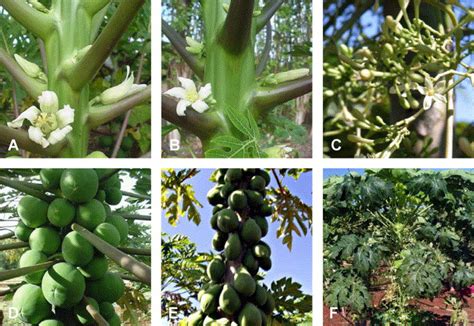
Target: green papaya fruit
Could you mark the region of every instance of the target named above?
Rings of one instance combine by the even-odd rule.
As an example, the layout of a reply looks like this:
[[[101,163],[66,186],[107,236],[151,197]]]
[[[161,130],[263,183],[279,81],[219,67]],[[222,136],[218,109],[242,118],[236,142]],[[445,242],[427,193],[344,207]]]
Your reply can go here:
[[[229,234],[218,231],[214,236],[212,240],[212,245],[215,251],[220,251],[224,250],[225,244],[228,238],[228,235]]]
[[[249,220],[245,221],[241,229],[240,234],[244,242],[249,245],[253,245],[259,242],[261,238],[262,234],[260,228],[257,224],[254,219],[247,219]]]
[[[261,314],[259,310],[255,305],[251,303],[247,303],[241,311],[238,317],[238,321],[240,326],[261,326],[262,324]]]
[[[19,221],[14,232],[17,239],[24,242],[28,242],[29,240],[29,238],[34,229],[27,226],[20,220]]]
[[[245,268],[241,267],[240,267],[237,272],[234,276],[233,284],[236,291],[245,297],[249,297],[254,294],[254,293],[256,289],[256,283],[252,276],[251,275]]]
[[[187,317],[187,326],[202,326],[204,321],[205,315],[203,315],[201,311],[197,311]]]
[[[211,216],[210,222],[212,229],[216,230],[217,231],[219,230],[217,222],[218,218],[218,214],[216,213]]]
[[[261,232],[261,237],[263,237],[267,235],[269,227],[267,219],[264,217],[258,216],[254,218],[255,221],[260,228]]]
[[[271,180],[270,181],[270,176],[265,170],[259,169],[256,171],[256,175],[260,176],[261,177],[265,180],[265,186],[267,186],[269,185]]]
[[[225,271],[225,265],[223,261],[219,258],[215,258],[210,262],[209,263],[207,267],[207,274],[210,279],[211,280],[217,283],[221,281],[224,275]]]
[[[225,202],[223,198],[221,197],[220,192],[222,185],[218,185],[212,188],[211,188],[207,194],[207,198],[210,204],[214,206],[219,205],[217,204],[222,204]]]
[[[267,203],[263,203],[260,207],[259,212],[261,215],[265,217],[270,216],[273,214],[273,208]]]
[[[222,311],[228,315],[232,315],[240,309],[241,305],[241,301],[238,294],[231,285],[227,284],[225,284],[220,295],[219,300],[219,307],[220,307]]]
[[[243,174],[241,169],[228,169],[225,175],[224,180],[226,183],[230,183],[239,182],[242,178]]]
[[[225,201],[235,189],[235,187],[230,183],[226,183],[221,187],[220,191],[220,195]]]
[[[240,257],[242,250],[242,245],[239,236],[235,233],[231,233],[224,247],[224,254],[227,259],[232,261]]]
[[[264,178],[258,175],[256,175],[251,178],[249,186],[250,186],[250,189],[257,191],[264,191],[266,187],[266,182]]]
[[[228,199],[228,203],[229,207],[233,210],[240,211],[246,208],[248,208],[248,204],[247,197],[244,191],[240,190],[236,190],[231,193],[231,194]]]
[[[63,170],[64,169],[41,169],[40,174],[40,179],[44,189],[51,191],[53,191],[59,188],[60,181]]]
[[[89,201],[95,197],[97,193],[99,184],[98,176],[95,170],[91,169],[67,169],[62,172],[60,183],[60,188],[65,198],[75,203],[84,203]]]
[[[247,197],[247,201],[249,206],[253,209],[257,209],[261,207],[263,204],[263,197],[259,192],[251,190],[246,190],[245,193]]]
[[[245,267],[246,267],[250,274],[254,275],[258,272],[259,264],[257,260],[250,251],[247,251],[244,256],[242,262]]]
[[[229,209],[224,209],[219,212],[217,220],[217,225],[219,230],[223,232],[228,233],[232,232],[238,228],[239,224],[239,220],[237,215],[233,210]]]
[[[217,205],[213,207],[212,212],[212,214],[216,214],[217,213],[223,209],[226,208],[223,204],[217,204]]]
[[[259,243],[252,248],[254,256],[258,258],[270,258],[271,254],[271,249],[265,242],[261,241]]]
[[[48,207],[48,203],[35,197],[27,195],[22,198],[18,204],[17,209],[18,214],[21,220],[27,227],[32,228],[36,228],[44,224],[48,221],[47,216]]]
[[[64,227],[68,225],[72,222],[74,218],[76,213],[76,209],[72,203],[65,199],[61,198],[55,198],[49,205],[47,212],[47,217],[50,223],[55,226],[60,227]]]
[[[255,292],[252,296],[251,299],[256,305],[260,307],[264,305],[266,303],[267,299],[267,290],[262,286],[258,284],[256,284],[256,288]]]
[[[220,285],[216,284],[209,287],[209,288],[202,296],[200,301],[201,307],[202,312],[206,314],[207,315],[209,315],[217,311],[218,303],[218,299],[222,289],[222,285]]]
[[[272,263],[271,258],[268,258],[264,257],[259,259],[259,265],[263,270],[267,271],[271,269],[272,265]]]
[[[224,182],[225,175],[228,169],[218,169],[216,172],[215,178],[219,184],[223,184],[225,181]]]

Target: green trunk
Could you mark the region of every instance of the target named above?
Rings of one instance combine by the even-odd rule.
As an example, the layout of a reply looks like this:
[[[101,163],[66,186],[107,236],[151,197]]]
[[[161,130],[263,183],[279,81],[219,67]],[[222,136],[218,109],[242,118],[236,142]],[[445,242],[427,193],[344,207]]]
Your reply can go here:
[[[59,101],[60,109],[65,105],[70,105],[75,111],[75,119],[72,127],[74,128],[68,136],[68,145],[61,154],[65,157],[85,157],[87,153],[89,134],[89,130],[86,122],[89,109],[89,85],[80,90],[73,90],[66,79],[61,73],[61,69],[64,67],[68,60],[71,60],[76,52],[82,49],[90,44],[92,29],[92,19],[81,5],[82,0],[54,0],[51,10],[52,14],[56,19],[57,28],[45,41],[48,71],[48,90],[54,91],[58,95]]]
[[[238,131],[231,127],[231,124],[225,119],[224,112],[225,107],[245,113],[252,109],[251,96],[256,87],[256,70],[254,49],[256,32],[254,23],[252,27],[250,41],[240,53],[236,54],[230,53],[219,40],[219,34],[225,21],[226,13],[223,8],[224,1],[219,0],[215,1],[204,1],[203,8],[203,14],[205,29],[205,42],[207,50],[206,57],[204,82],[212,84],[212,94],[217,103],[216,107],[217,113],[222,120],[223,128],[227,133],[241,139]]]

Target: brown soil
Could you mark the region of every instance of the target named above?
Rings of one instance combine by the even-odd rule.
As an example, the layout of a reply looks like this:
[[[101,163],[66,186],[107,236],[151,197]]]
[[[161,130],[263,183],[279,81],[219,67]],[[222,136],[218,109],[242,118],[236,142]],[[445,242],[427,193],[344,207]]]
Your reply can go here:
[[[417,300],[412,303],[417,306],[422,310],[431,312],[439,316],[441,320],[445,320],[449,321],[451,314],[450,307],[444,303],[444,296],[439,297],[432,300]],[[333,315],[332,320],[330,317],[330,310],[328,306],[324,306],[323,310],[324,326],[342,326],[353,325],[348,319],[344,318],[341,314]],[[474,297],[472,297],[467,299],[467,308],[464,308],[469,318],[469,325],[474,325]],[[383,292],[377,292],[372,294],[373,296],[373,303],[375,306],[379,304],[384,294]],[[449,322],[441,322],[441,324],[449,325]]]

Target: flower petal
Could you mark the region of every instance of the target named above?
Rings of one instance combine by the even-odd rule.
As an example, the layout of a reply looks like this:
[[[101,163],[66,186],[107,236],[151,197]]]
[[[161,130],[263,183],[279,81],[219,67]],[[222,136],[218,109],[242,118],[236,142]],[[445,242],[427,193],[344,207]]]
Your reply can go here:
[[[72,127],[71,126],[67,126],[61,129],[57,129],[52,132],[51,133],[48,138],[48,142],[53,145],[60,142],[61,141],[66,138],[67,135],[72,131]]]
[[[49,143],[44,136],[40,128],[35,127],[31,126],[28,130],[28,134],[30,139],[34,142],[40,145],[44,148],[48,147],[49,145]]]
[[[433,100],[433,97],[431,96],[425,96],[424,100],[423,105],[424,110],[427,110],[431,108]]]
[[[201,113],[205,112],[209,108],[208,104],[201,100],[198,100],[192,104],[193,110],[194,108],[197,112]]]
[[[434,99],[439,102],[446,103],[447,103],[447,100],[445,96],[440,94],[434,94]]]
[[[191,102],[184,100],[182,100],[178,102],[176,111],[178,116],[183,116],[187,115],[185,113],[186,109],[191,103]]]
[[[163,93],[166,95],[168,95],[174,97],[178,99],[184,99],[185,97],[186,90],[184,88],[180,87],[174,87]]]
[[[440,80],[442,81],[437,82],[435,86],[434,87],[436,93],[439,93],[444,91],[446,87],[446,81],[444,80]]]
[[[178,79],[180,82],[182,86],[186,91],[191,90],[192,90],[196,91],[196,87],[194,81],[191,81],[193,80],[182,77],[178,77]]]
[[[148,86],[145,84],[133,84],[129,91],[127,93],[125,97],[128,97],[133,95],[145,89]]]
[[[132,87],[134,81],[133,72],[130,76],[130,68],[131,67],[127,66],[127,74],[125,80],[120,84],[104,91],[99,97],[101,102],[105,105],[115,103],[119,101],[123,98],[127,96],[127,94]]]
[[[41,111],[45,113],[55,113],[59,109],[58,98],[55,92],[49,91],[44,91],[38,98],[38,103],[39,101]]]
[[[16,119],[11,122],[7,123],[8,127],[13,128],[21,128],[25,119],[33,123],[36,119],[39,114],[40,114],[40,110],[34,106],[32,106],[26,110],[19,115]]]
[[[426,95],[426,91],[424,87],[420,86],[417,87],[418,93],[419,91],[422,95]]]
[[[75,110],[70,107],[69,105],[65,105],[63,109],[59,110],[56,115],[58,122],[58,124],[59,128],[63,128],[68,125],[73,123],[74,122],[74,118]]]
[[[212,88],[210,83],[207,84],[199,90],[199,95],[200,99],[204,100],[212,94]]]
[[[433,84],[431,78],[425,78],[425,88],[429,89],[433,89]]]

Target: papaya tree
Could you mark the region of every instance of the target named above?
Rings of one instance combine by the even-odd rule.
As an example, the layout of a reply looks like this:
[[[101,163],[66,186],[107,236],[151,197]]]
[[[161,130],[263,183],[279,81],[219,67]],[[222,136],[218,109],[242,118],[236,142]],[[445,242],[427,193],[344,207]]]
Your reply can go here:
[[[274,207],[270,200],[271,189],[270,184],[271,177],[267,171],[259,169],[217,169],[211,178],[216,185],[207,192],[207,200],[212,207],[212,217],[206,219],[205,228],[210,227],[215,233],[211,241],[213,251],[208,253],[198,253],[194,244],[182,234],[171,236],[165,235],[162,242],[163,297],[164,306],[170,307],[179,305],[182,323],[189,325],[200,325],[214,322],[224,325],[268,325],[281,322],[309,322],[312,309],[311,298],[300,290],[301,285],[293,281],[291,277],[286,277],[273,282],[270,286],[264,284],[265,273],[272,268],[272,248],[265,240],[270,224],[267,218],[280,211],[278,207]],[[172,221],[171,213],[178,207],[169,204],[175,202],[173,187],[183,186],[183,181],[200,172],[192,170],[166,171],[162,195],[165,203],[165,212]],[[300,226],[305,234],[307,230],[305,225],[311,217],[310,207],[300,202],[298,218],[301,222]],[[167,289],[171,286],[188,290],[189,297],[184,296],[182,291],[173,292]],[[193,313],[191,299],[196,299],[200,302],[199,309]],[[194,192],[189,184],[184,184],[189,195],[194,198]],[[189,220],[196,221],[198,215],[188,216]],[[183,264],[187,268],[181,268],[176,273],[176,266]],[[194,200],[196,205],[201,204]]]
[[[137,293],[141,289],[148,292],[151,284],[151,270],[149,266],[150,249],[130,245],[129,237],[143,237],[136,230],[144,225],[133,222],[137,220],[149,220],[149,217],[130,213],[135,208],[149,209],[150,197],[145,183],[141,182],[142,189],[137,194],[123,190],[118,170],[72,169],[43,169],[39,170],[28,170],[2,171],[0,178],[2,190],[15,195],[16,210],[3,209],[12,217],[7,220],[17,225],[1,235],[2,241],[0,247],[2,251],[25,248],[18,261],[17,268],[0,271],[0,282],[13,281],[2,295],[13,294],[4,318],[7,323],[24,323],[44,325],[74,325],[79,324],[118,325],[129,322],[131,313],[136,320],[137,312],[130,313],[131,309],[139,307],[130,303],[132,298],[144,300],[143,294]],[[113,212],[111,206],[122,204],[122,196],[129,196],[129,201],[137,203]],[[131,177],[136,172],[130,171],[123,176]],[[24,194],[18,201],[19,193]],[[122,319],[117,314],[121,310]],[[149,309],[143,305],[144,312]],[[146,257],[138,259],[133,256]]]
[[[174,29],[166,20],[162,21],[163,34],[192,72],[188,79],[178,75],[178,80],[166,81],[172,87],[164,92],[162,99],[162,118],[185,131],[199,137],[205,157],[232,158],[272,156],[281,157],[285,154],[268,148],[263,148],[260,136],[261,124],[272,124],[266,115],[280,105],[309,93],[312,89],[312,79],[309,66],[284,72],[260,76],[270,58],[272,35],[272,18],[285,1],[271,0],[265,2],[262,8],[260,1],[222,1],[214,1],[202,0],[200,4],[197,23],[202,25],[200,40],[195,40],[189,31],[185,38]],[[258,37],[263,30],[266,34],[266,45],[262,55],[256,53]],[[185,14],[186,10],[182,9],[178,14]],[[261,118],[260,127],[256,121]]]
[[[447,170],[381,169],[377,170],[366,170],[362,173],[339,171],[330,171],[336,175],[324,181],[324,302],[327,308],[332,308],[340,318],[355,324],[398,325],[432,325],[440,323],[442,317],[451,316],[450,321],[441,321],[443,325],[467,325],[473,317],[472,310],[471,290],[474,283],[474,225],[472,218],[473,209],[474,183],[472,170]],[[438,309],[430,309],[434,306],[443,306]]]
[[[331,157],[359,157],[378,158],[401,157],[474,157],[472,133],[465,123],[456,125],[455,118],[466,117],[470,120],[468,102],[474,79],[472,28],[474,13],[471,1],[456,0],[452,1],[429,0],[369,1],[359,2],[324,0],[324,104],[325,120],[324,124],[325,154]],[[381,21],[371,27],[367,26],[369,21]]]
[[[123,79],[114,86],[97,92],[94,83],[99,72],[110,75],[111,57],[115,48],[136,16],[140,13],[145,0],[120,1],[106,0],[91,1],[85,0],[20,1],[2,0],[0,6],[2,13],[4,42],[0,49],[0,64],[13,78],[11,95],[16,98],[13,104],[14,117],[4,125],[0,125],[0,142],[4,145],[26,151],[37,157],[106,157],[103,153],[97,151],[91,153],[91,132],[106,124],[118,119],[127,113],[122,124],[122,129],[126,129],[131,110],[149,102],[151,97],[151,87],[140,83],[144,58],[134,54],[137,59],[137,79],[128,65],[123,65],[123,71],[118,71]],[[25,53],[12,53],[11,49],[19,42],[38,45],[35,52],[28,51],[31,56],[27,58]],[[25,28],[24,35],[10,37],[9,28],[13,29],[18,23]],[[22,105],[18,101],[18,92],[16,84],[30,97]],[[124,132],[120,132],[117,137],[118,147],[124,137]],[[134,35],[128,35],[130,42],[137,42]],[[142,39],[143,47],[149,42]],[[105,63],[108,68],[101,70]],[[110,83],[111,76],[106,76]]]

